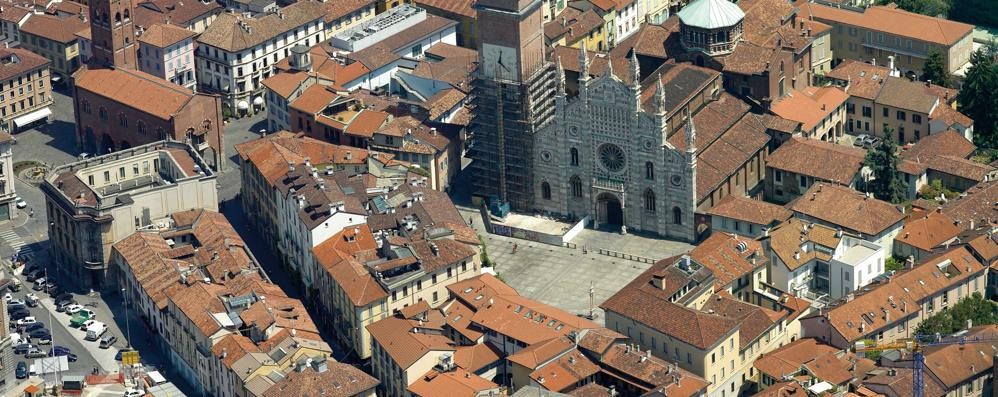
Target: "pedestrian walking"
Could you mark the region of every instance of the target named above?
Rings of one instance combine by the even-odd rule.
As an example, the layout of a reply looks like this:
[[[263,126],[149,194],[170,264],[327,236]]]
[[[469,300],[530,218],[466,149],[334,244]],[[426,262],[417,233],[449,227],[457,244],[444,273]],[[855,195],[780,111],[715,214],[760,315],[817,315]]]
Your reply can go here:
[[[515,242],[512,247],[512,253],[515,254],[517,250],[518,246],[517,242],[516,244]]]

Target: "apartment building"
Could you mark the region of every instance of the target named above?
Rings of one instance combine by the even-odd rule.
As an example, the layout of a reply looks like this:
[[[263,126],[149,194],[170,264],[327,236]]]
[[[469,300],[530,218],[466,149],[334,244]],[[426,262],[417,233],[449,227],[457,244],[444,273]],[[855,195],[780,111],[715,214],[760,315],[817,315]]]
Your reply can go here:
[[[736,396],[754,380],[755,372],[752,366],[757,357],[797,338],[797,318],[805,313],[781,304],[782,300],[777,301],[776,311],[739,300],[726,292],[714,292],[716,274],[687,255],[661,260],[599,306],[605,310],[605,323],[608,328],[627,336],[643,350],[648,349],[651,354],[676,363],[679,367],[705,379],[710,383],[706,392],[712,396]]]
[[[866,194],[841,185],[816,183],[800,198],[787,207],[793,211],[796,217],[804,221],[821,224],[857,237],[889,250],[895,237],[900,231],[906,217],[904,208],[873,198]]]
[[[0,50],[0,128],[7,132],[12,133],[26,129],[35,123],[46,122],[53,112],[48,108],[53,103],[52,91],[49,69],[51,62],[46,58],[24,49],[6,48]]]
[[[50,69],[62,79],[68,79],[82,64],[78,32],[83,32],[88,36],[89,25],[87,12],[85,9],[81,15],[66,16],[62,17],[50,14],[34,14],[21,25],[20,30],[21,47],[34,53],[46,57],[50,62]]]
[[[866,152],[861,149],[813,139],[793,137],[784,143],[767,158],[764,194],[767,200],[778,203],[788,203],[803,195],[815,184],[833,184],[854,187],[864,179],[864,161]]]
[[[202,33],[197,38],[197,47],[195,53],[197,78],[200,90],[223,95],[223,107],[229,114],[236,115],[260,112],[265,104],[263,81],[274,73],[274,65],[290,55],[290,49],[296,45],[312,46],[322,42],[326,39],[324,22],[324,3],[307,1],[294,3],[273,13],[258,17],[226,13],[222,14]]]
[[[294,221],[289,214],[290,209],[284,207],[284,201],[292,197],[296,202],[298,194],[278,188],[291,181],[289,175],[296,168],[314,182],[313,187],[319,185],[311,175],[312,166],[317,167],[316,176],[321,172],[325,177],[327,170],[347,177],[368,172],[370,162],[377,162],[365,150],[335,145],[298,134],[282,131],[259,139],[236,145],[236,151],[240,155],[243,205],[251,223],[272,245],[272,249],[288,252],[290,241],[285,236],[296,223],[284,223]],[[312,247],[295,246],[293,258],[296,268],[301,269],[306,249],[310,252]],[[330,237],[340,231],[336,230],[326,232]],[[316,213],[316,222],[321,221],[321,213]],[[322,243],[326,238],[313,240],[316,244]],[[391,161],[390,156],[384,161]]]
[[[955,21],[908,12],[891,5],[870,7],[861,9],[835,7],[821,3],[812,3],[801,9],[805,16],[833,27],[831,48],[837,58],[864,61],[877,60],[886,61],[889,56],[898,56],[895,60],[896,67],[904,74],[920,75],[925,61],[934,50],[944,57],[947,73],[954,73],[968,62],[973,51],[972,38],[973,26]]]
[[[425,231],[408,233],[408,237],[396,234],[403,231],[392,228],[377,230],[375,235],[368,224],[342,231],[314,248],[313,253],[319,300],[325,304],[319,310],[325,314],[323,324],[335,330],[342,343],[350,348],[358,358],[365,360],[371,357],[371,336],[366,327],[410,306],[426,304],[430,307],[440,307],[448,298],[447,286],[479,275],[480,265],[478,242],[473,230],[463,225],[445,223],[428,227]],[[431,208],[419,202],[396,207],[396,220],[406,225],[403,229],[420,228],[419,224],[412,224],[413,214],[421,213]],[[372,224],[388,224],[382,219],[370,219]]]
[[[759,387],[764,390],[779,389],[778,385],[790,377],[795,379],[791,382],[800,388],[812,386],[823,382],[832,387],[847,390],[853,382],[859,380],[854,374],[859,367],[873,368],[876,364],[871,360],[860,358],[854,354],[820,342],[812,338],[804,338],[793,342],[764,355],[755,361],[754,367],[759,373]]]
[[[584,46],[590,51],[604,52],[610,50],[612,42],[607,44],[604,29],[604,22],[601,16],[592,9],[582,11],[572,7],[568,7],[555,19],[544,24],[545,43],[549,46],[566,46],[578,48]]]
[[[172,214],[167,222],[139,231],[114,245],[112,259],[116,284],[122,286],[128,298],[149,324],[160,345],[167,351],[170,364],[191,384],[197,385],[198,392],[223,397],[246,396],[262,396],[286,374],[307,369],[321,372],[333,350],[320,338],[316,327],[300,301],[288,297],[281,289],[270,281],[246,245],[222,214],[204,209],[192,209]],[[364,377],[355,379],[369,385],[377,381]]]
[[[691,260],[702,265],[714,275],[713,287],[716,292],[724,292],[745,302],[752,302],[753,298],[754,285],[756,281],[766,279],[767,261],[762,245],[757,241],[736,234],[714,233],[687,254]]]
[[[196,90],[197,84],[195,71],[194,50],[193,40],[196,35],[194,31],[170,24],[157,23],[139,30],[136,40],[139,44],[137,55],[140,70],[189,89]]]
[[[336,390],[337,395],[345,397],[376,397],[375,387],[381,382],[352,365],[328,360],[313,361],[302,367],[297,367],[295,371],[289,372],[263,393],[261,397],[312,397],[316,391]]]
[[[988,266],[980,262],[966,246],[960,245],[913,265],[879,283],[857,291],[832,303],[820,312],[800,319],[804,337],[816,338],[840,349],[851,348],[856,341],[871,340],[877,343],[889,343],[899,339],[913,337],[919,324],[937,311],[974,293],[985,293]]]
[[[16,176],[13,171],[13,166],[12,147],[14,140],[12,136],[5,132],[0,132],[0,221],[12,220],[15,216],[16,208],[15,202],[16,198],[15,180]]]
[[[739,196],[732,195],[723,199],[705,213],[710,216],[711,231],[740,235],[752,239],[762,237],[767,230],[787,220],[792,216],[792,212],[784,207],[763,201]]]
[[[785,119],[800,122],[802,126],[802,133],[805,138],[836,142],[844,135],[845,130],[847,93],[838,87],[808,87],[793,91],[778,101],[774,102],[770,110],[775,114]]]
[[[0,10],[0,40],[6,47],[11,48],[20,46],[20,28],[33,14],[32,10],[28,7],[16,5],[12,2],[5,2],[2,10]]]
[[[190,145],[172,141],[160,141],[57,167],[47,176],[40,188],[45,196],[50,240],[53,247],[52,261],[60,271],[84,284],[98,288],[113,280],[107,278],[109,259],[113,244],[144,228],[154,227],[166,221],[172,213],[191,208],[202,208],[217,210],[218,204],[215,174]]]
[[[779,290],[803,297],[817,303],[823,303],[840,298],[869,284],[885,272],[885,262],[893,247],[882,247],[830,227],[793,218],[771,230],[767,236],[761,239],[769,259],[766,283]]]
[[[932,134],[942,133],[951,129],[958,131],[969,140],[973,140],[973,120],[954,109],[951,104],[956,97],[952,90],[926,82],[916,82],[898,75],[892,55],[884,66],[849,60],[843,62],[825,76],[834,83],[847,90],[850,96],[847,105],[847,115],[846,130],[854,134],[871,134],[882,138],[887,128],[893,131],[893,137],[899,144],[914,143]]]
[[[994,357],[998,352],[998,348],[988,342],[974,342],[962,345],[953,340],[947,340],[950,344],[925,348],[923,355],[924,359],[923,380],[926,394],[933,390],[937,395],[975,397],[989,396],[994,394]],[[998,337],[998,327],[991,325],[967,327],[961,336],[971,340],[991,341]],[[902,355],[898,357],[891,357],[883,361],[880,368],[896,372],[898,368],[907,368],[912,366],[914,361],[911,355]]]

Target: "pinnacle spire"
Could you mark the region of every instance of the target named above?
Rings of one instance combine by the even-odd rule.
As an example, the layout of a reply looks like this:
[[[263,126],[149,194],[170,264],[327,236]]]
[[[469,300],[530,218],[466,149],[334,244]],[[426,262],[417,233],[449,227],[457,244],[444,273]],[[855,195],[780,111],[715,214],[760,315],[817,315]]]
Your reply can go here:
[[[565,73],[561,59],[560,55],[557,59],[557,85],[559,94],[564,92],[565,82]]]
[[[585,46],[583,45],[579,54],[580,74],[580,79],[588,79],[589,75],[589,64],[587,51]]]
[[[659,75],[655,77],[657,81],[656,92],[656,107],[657,113],[663,115],[667,113],[668,109],[665,108],[666,104],[665,97],[665,91],[664,86],[662,82],[662,77],[663,76]]]
[[[632,51],[630,60],[631,74],[631,80],[632,85],[636,86],[640,86],[640,66],[636,54],[636,52]]]
[[[685,135],[687,148],[687,152],[696,152],[695,143],[695,136],[696,134],[693,116],[691,112],[687,108],[686,113],[687,122],[685,128]]]

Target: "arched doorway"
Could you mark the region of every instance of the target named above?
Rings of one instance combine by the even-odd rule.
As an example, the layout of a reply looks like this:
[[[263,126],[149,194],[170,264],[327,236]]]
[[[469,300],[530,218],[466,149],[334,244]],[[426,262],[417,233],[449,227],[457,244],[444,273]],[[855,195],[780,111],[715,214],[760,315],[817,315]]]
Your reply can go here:
[[[99,155],[105,154],[113,152],[115,147],[113,140],[107,133],[101,135],[102,136],[100,150],[98,154]]]
[[[624,222],[622,205],[619,198],[615,195],[610,193],[603,193],[598,196],[596,209],[598,224],[602,227],[616,228],[623,225]]]

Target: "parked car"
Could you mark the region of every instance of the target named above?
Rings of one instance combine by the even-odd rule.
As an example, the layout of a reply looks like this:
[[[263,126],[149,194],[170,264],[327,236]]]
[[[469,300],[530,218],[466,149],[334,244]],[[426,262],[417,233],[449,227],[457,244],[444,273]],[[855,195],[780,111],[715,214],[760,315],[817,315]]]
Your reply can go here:
[[[73,294],[66,292],[58,294],[52,294],[53,298],[53,300],[57,303],[74,300]]]
[[[107,349],[114,345],[117,341],[117,338],[113,335],[108,334],[101,338],[99,347],[102,349]]]
[[[37,347],[33,347],[26,352],[24,356],[29,359],[33,358],[37,358],[46,357],[47,353],[41,350]]]
[[[25,298],[25,302],[28,307],[37,307],[38,305],[39,299],[37,295],[33,293],[28,293]]]
[[[6,303],[10,303],[10,302],[13,298],[12,294],[10,293],[5,293],[3,298]]]
[[[27,307],[24,305],[17,304],[19,305],[8,305],[7,308],[7,312],[10,313],[21,310],[27,310]]]
[[[41,329],[36,329],[28,333],[28,336],[34,339],[37,339],[37,343],[42,345],[51,343],[51,334],[49,330],[45,328],[39,328]]]
[[[26,304],[27,303],[23,300],[19,299],[13,299],[7,303],[9,304],[7,305],[14,305],[25,306]]]
[[[102,337],[108,330],[107,326],[103,323],[98,321],[92,321],[86,325],[86,335],[84,339],[91,341],[96,341]]]
[[[43,288],[43,292],[47,293],[51,295],[59,295],[57,294],[63,293],[62,292],[61,288],[57,285],[51,282],[48,282]]]
[[[30,349],[34,347],[32,344],[28,343],[20,343],[22,344],[15,345],[14,348],[14,354],[23,354],[27,353]]]
[[[14,278],[10,280],[12,281],[8,284],[8,289],[12,292],[16,292],[20,290],[21,288],[21,283],[19,279]]]
[[[35,322],[24,327],[23,332],[26,333],[33,331],[37,329],[41,329],[45,328],[45,324],[42,322]]]
[[[78,304],[71,304],[66,307],[64,311],[68,314],[72,315],[75,314],[81,310],[85,308],[84,307]]]
[[[71,327],[79,327],[86,322],[95,319],[96,315],[92,310],[88,309],[82,309],[72,316],[69,323]]]
[[[24,311],[15,311],[14,313],[10,313],[10,318],[12,321],[16,321],[27,317],[31,314],[26,310],[22,310]]]
[[[869,136],[870,135],[864,134],[860,134],[856,135],[854,140],[853,143],[854,146],[864,146],[865,143]]]
[[[70,301],[65,301],[57,303],[56,304],[56,311],[59,312],[65,312],[66,310],[69,306],[77,304],[78,303],[73,300],[68,300]]]
[[[26,273],[24,273],[25,279],[29,282],[33,282],[40,278],[44,275],[44,270],[42,269],[34,269]]]
[[[19,196],[14,196],[16,197],[15,202],[17,208],[22,209],[27,207],[27,203]]]
[[[44,288],[47,282],[46,278],[42,277],[35,280],[32,289],[36,291],[42,291]]]
[[[36,318],[32,316],[29,316],[22,319],[16,321],[15,323],[17,327],[23,327],[37,322]]]
[[[55,345],[49,352],[48,357],[63,356],[67,356],[70,361],[76,361],[76,355],[71,353],[70,349],[66,347],[58,345]]]
[[[28,377],[28,371],[27,364],[23,361],[19,361],[16,368],[15,373],[16,378],[19,379],[24,379]]]

